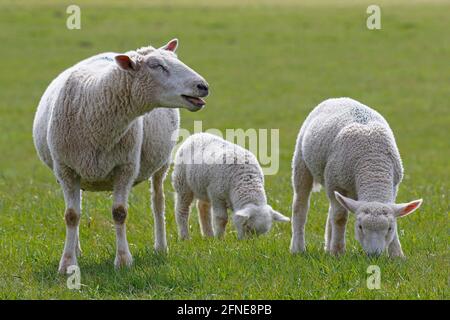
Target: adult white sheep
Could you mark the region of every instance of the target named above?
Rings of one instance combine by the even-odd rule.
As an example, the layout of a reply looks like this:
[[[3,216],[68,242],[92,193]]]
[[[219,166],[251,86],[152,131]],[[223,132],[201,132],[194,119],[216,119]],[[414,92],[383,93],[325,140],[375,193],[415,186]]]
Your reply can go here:
[[[343,253],[345,249],[345,230],[349,211],[356,213],[355,236],[368,255],[379,255],[387,249],[390,257],[404,257],[398,236],[396,219],[410,214],[421,205],[422,199],[403,204],[395,204],[398,187],[402,179],[403,173],[402,163],[393,134],[387,122],[378,112],[352,99],[346,98],[338,98],[324,101],[313,110],[305,121],[298,136],[293,162],[293,186],[294,190],[291,252],[305,251],[304,231],[309,204],[310,193],[314,183],[324,185],[330,203],[325,234],[325,250],[335,255]]]
[[[123,54],[103,53],[84,60],[61,73],[49,86],[42,97],[34,120],[33,135],[36,148],[41,160],[53,170],[63,190],[65,201],[66,240],[59,268],[60,273],[64,273],[67,267],[77,263],[76,255],[80,253],[78,230],[81,211],[81,190],[94,191],[113,190],[112,216],[115,223],[117,244],[115,267],[132,265],[132,259],[127,242],[125,223],[127,215],[127,199],[132,186],[152,176],[153,190],[153,210],[155,222],[155,249],[165,251],[167,247],[165,235],[163,181],[169,164],[170,154],[175,142],[171,140],[173,133],[179,128],[179,111],[172,109],[151,110],[158,108],[186,108],[192,111],[200,110],[206,104],[202,98],[208,94],[208,84],[201,76],[177,59],[175,52],[179,42],[175,38],[160,48],[146,47]]]
[[[203,236],[211,236],[222,237],[228,220],[227,208],[234,212],[233,219],[240,240],[248,234],[262,234],[268,232],[272,226],[272,221],[289,221],[289,218],[274,210],[268,205],[264,188],[264,177],[256,157],[250,152],[217,136],[206,133],[200,133],[189,136],[176,153],[172,181],[176,194],[175,214],[180,238],[185,239],[189,238],[188,229],[189,208],[194,198],[198,199],[199,222]],[[212,213],[213,227],[211,221],[211,206]]]

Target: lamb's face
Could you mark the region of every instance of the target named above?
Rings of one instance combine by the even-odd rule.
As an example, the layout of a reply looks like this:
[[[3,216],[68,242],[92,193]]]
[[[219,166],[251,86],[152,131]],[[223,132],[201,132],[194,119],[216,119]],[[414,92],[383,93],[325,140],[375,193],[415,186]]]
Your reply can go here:
[[[416,200],[409,203],[399,204],[387,204],[376,202],[357,201],[343,196],[335,191],[336,198],[341,205],[348,210],[355,213],[356,217],[355,224],[355,237],[360,243],[367,254],[371,256],[375,255],[379,255],[385,251],[396,235],[397,225],[396,218],[405,216],[411,213],[421,206],[422,200]]]
[[[396,227],[396,218],[393,209],[388,205],[371,201],[370,203],[365,203],[356,210],[355,233],[355,237],[361,244],[365,252],[369,255],[378,255],[384,252],[388,245],[394,238]]]
[[[289,222],[291,220],[273,209],[268,205],[258,206],[252,205],[248,205],[243,209],[236,211],[233,217],[233,220],[237,230],[239,239],[249,236],[254,235],[260,235],[269,232],[272,227],[273,221]]]
[[[122,68],[134,73],[133,74],[132,95],[143,104],[155,107],[178,108],[185,108],[191,111],[197,111],[203,108],[206,102],[201,98],[209,95],[209,86],[203,77],[179,60],[175,52],[178,45],[178,40],[174,39],[164,46],[158,49],[149,50],[148,54],[138,57],[136,62],[131,58],[131,62],[126,61],[131,57],[124,55],[116,56],[116,61]],[[125,60],[124,63],[120,63],[121,56]]]

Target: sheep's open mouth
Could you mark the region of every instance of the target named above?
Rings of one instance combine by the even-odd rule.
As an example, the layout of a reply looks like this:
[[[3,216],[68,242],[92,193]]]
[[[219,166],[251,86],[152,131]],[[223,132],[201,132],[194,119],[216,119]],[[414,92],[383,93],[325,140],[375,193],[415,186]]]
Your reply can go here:
[[[181,95],[183,98],[192,104],[197,107],[201,107],[206,104],[206,103],[202,98],[190,96],[185,95]]]

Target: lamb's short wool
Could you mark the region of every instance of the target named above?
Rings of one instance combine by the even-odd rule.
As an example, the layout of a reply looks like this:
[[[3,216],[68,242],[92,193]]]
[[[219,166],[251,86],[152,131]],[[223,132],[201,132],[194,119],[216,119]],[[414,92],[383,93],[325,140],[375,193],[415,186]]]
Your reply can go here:
[[[208,85],[202,77],[179,60],[175,53],[179,41],[175,39],[160,48],[146,47],[123,54],[109,53],[100,54],[82,61],[61,73],[49,86],[42,97],[36,113],[33,129],[34,142],[40,159],[52,169],[63,190],[65,201],[66,238],[64,250],[58,271],[64,273],[68,266],[77,264],[76,255],[80,253],[78,229],[81,212],[81,190],[94,191],[113,191],[113,204],[112,213],[116,229],[117,247],[115,263],[117,267],[131,264],[132,260],[126,237],[125,220],[127,216],[127,199],[132,186],[152,177],[152,198],[155,223],[155,249],[167,250],[165,231],[163,182],[169,165],[171,153],[176,141],[176,135],[179,125],[179,110],[163,108],[186,108],[192,111],[200,110],[206,104],[202,98],[208,94]]]
[[[404,256],[398,237],[396,218],[410,214],[421,205],[422,199],[403,204],[395,204],[398,187],[403,177],[403,167],[393,134],[387,122],[378,112],[350,98],[328,99],[318,105],[309,115],[302,126],[298,136],[292,165],[293,169],[292,179],[294,191],[292,226],[291,252],[305,251],[305,226],[309,203],[310,193],[314,184],[324,186],[330,203],[325,234],[325,250],[333,254],[339,254],[345,251],[345,232],[349,210],[356,214],[355,228],[355,237],[361,244],[366,253],[370,255],[383,253],[387,247],[389,256]]]
[[[240,239],[249,234],[262,234],[267,232],[271,229],[273,221],[289,221],[289,219],[273,209],[268,205],[264,188],[264,177],[260,166],[255,156],[250,152],[217,136],[206,133],[199,133],[191,136],[182,144],[175,157],[175,164],[172,179],[173,186],[176,192],[175,213],[180,239],[188,239],[188,221],[191,204],[195,197],[198,201],[197,205],[202,235],[221,237],[224,233],[228,218],[227,209],[231,209],[233,213],[233,220]]]

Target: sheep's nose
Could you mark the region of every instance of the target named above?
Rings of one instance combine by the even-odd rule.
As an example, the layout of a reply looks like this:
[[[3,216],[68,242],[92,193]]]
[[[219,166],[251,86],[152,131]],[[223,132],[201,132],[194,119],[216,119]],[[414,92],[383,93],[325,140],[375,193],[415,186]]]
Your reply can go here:
[[[371,258],[376,258],[380,256],[382,252],[383,251],[376,250],[378,251],[368,252],[367,255]]]
[[[202,96],[207,96],[209,92],[209,90],[208,85],[203,83],[200,83],[196,85],[197,88],[200,92]]]

